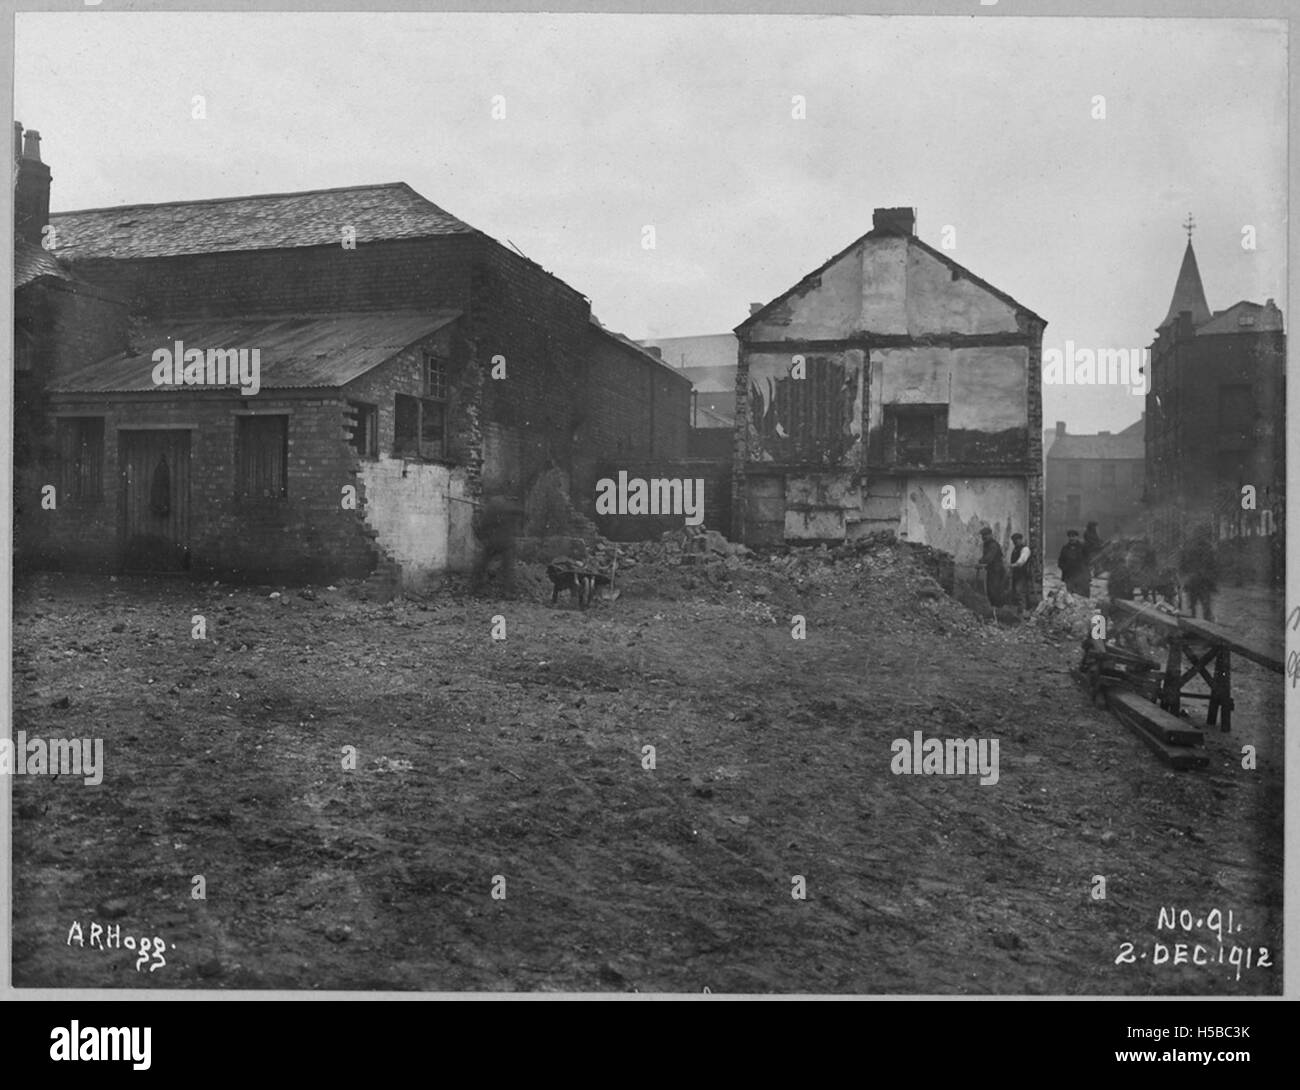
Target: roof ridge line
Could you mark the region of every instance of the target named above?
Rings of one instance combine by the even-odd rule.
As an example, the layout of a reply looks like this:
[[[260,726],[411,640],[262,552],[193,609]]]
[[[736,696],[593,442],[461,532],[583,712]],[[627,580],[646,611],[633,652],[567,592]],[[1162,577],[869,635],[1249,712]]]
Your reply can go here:
[[[148,202],[64,210],[50,213],[51,217],[99,212],[171,207],[182,205],[201,205],[225,203],[240,201],[301,196],[364,190],[404,188],[444,214],[459,219],[421,195],[403,180],[394,182],[364,184],[272,193],[258,193],[235,196]]]

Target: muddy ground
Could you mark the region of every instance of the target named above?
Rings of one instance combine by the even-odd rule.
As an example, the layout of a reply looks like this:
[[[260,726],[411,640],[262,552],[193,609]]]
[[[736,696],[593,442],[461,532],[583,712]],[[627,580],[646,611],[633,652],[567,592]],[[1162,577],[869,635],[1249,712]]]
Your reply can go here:
[[[1207,732],[1208,770],[1173,773],[1068,678],[1078,645],[1034,627],[986,625],[950,599],[926,599],[904,553],[886,550],[786,576],[759,562],[635,570],[617,603],[553,607],[535,568],[519,601],[469,599],[452,586],[422,600],[377,601],[365,588],[236,587],[144,579],[31,575],[15,587],[15,734],[105,739],[104,783],[91,788],[70,777],[14,776],[14,985],[82,987],[967,994],[1260,995],[1281,992],[1282,678],[1234,661],[1238,706],[1232,733]],[[999,739],[999,779],[893,774],[891,741],[928,736]],[[165,941],[165,961],[89,944],[94,923]],[[1219,942],[1205,917],[1232,910],[1235,933]],[[1190,910],[1191,932],[1160,925],[1160,909]],[[1241,745],[1256,746],[1258,768],[1242,770]],[[794,613],[806,616],[806,640],[791,638]],[[207,639],[192,639],[194,615],[205,617]],[[495,615],[506,618],[506,639],[491,638]],[[87,943],[67,942],[75,920]]]

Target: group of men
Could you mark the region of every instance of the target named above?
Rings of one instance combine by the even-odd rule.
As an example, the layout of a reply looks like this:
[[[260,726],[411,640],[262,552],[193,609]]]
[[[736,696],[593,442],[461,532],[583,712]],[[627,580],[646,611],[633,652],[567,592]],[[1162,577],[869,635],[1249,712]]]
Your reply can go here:
[[[1193,618],[1199,609],[1204,620],[1213,620],[1212,599],[1217,587],[1217,564],[1212,529],[1204,524],[1197,526],[1188,537],[1179,552],[1176,572],[1171,568],[1162,570],[1156,550],[1146,537],[1118,541],[1108,549],[1097,532],[1097,522],[1089,522],[1081,541],[1077,530],[1069,530],[1058,560],[1062,579],[1070,593],[1091,596],[1091,575],[1103,566],[1107,573],[1108,594],[1111,599],[1132,599],[1138,586],[1150,596],[1159,591],[1181,608],[1183,604],[1182,592],[1186,592],[1188,609]],[[1101,556],[1104,548],[1110,553],[1109,557]]]
[[[1032,554],[1021,533],[1013,533],[1011,537],[1012,545],[1008,559],[1009,567],[1005,564],[1002,547],[994,538],[990,527],[983,527],[980,532],[982,547],[980,563],[984,567],[986,580],[986,592],[991,605],[1000,606],[1009,602],[1024,611],[1030,603],[1032,578]],[[1010,582],[1008,589],[1008,573]]]
[[[1020,533],[1011,534],[1012,547],[1005,563],[1002,548],[988,526],[980,530],[982,548],[980,563],[984,570],[988,600],[994,607],[1010,603],[1023,611],[1031,602],[1032,554]],[[1213,620],[1212,598],[1217,588],[1217,565],[1211,528],[1203,525],[1194,530],[1179,553],[1178,568],[1182,591],[1186,591],[1189,611],[1195,617],[1199,606],[1204,620]],[[1108,585],[1110,598],[1133,598],[1135,576],[1146,591],[1163,590],[1170,598],[1178,597],[1180,608],[1182,603],[1174,573],[1160,573],[1155,548],[1144,538],[1130,542],[1123,555],[1115,555],[1108,563]],[[1058,557],[1061,578],[1070,593],[1090,598],[1092,577],[1105,545],[1094,521],[1090,521],[1082,537],[1075,529],[1067,530],[1067,540]]]

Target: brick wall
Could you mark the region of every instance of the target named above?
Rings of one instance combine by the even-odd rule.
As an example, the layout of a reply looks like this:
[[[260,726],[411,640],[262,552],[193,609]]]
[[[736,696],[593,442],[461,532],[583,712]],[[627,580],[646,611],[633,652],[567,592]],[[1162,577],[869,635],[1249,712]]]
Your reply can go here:
[[[587,412],[579,434],[573,474],[574,500],[589,517],[594,516],[594,489],[603,463],[624,465],[631,460],[678,460],[687,457],[691,387],[690,382],[595,326],[589,326],[587,337],[591,376],[587,385]]]
[[[71,372],[124,349],[127,342],[127,315],[124,302],[110,292],[92,284],[48,279],[28,285],[15,292],[15,333],[19,369],[28,369],[45,379]]]
[[[468,532],[468,517],[485,484],[507,483],[521,498],[544,472],[556,466],[572,480],[576,462],[588,484],[597,453],[632,436],[641,455],[686,456],[690,384],[648,362],[616,366],[617,380],[593,386],[589,301],[565,283],[483,235],[472,235],[364,244],[351,251],[334,246],[123,261],[80,261],[76,271],[126,297],[132,313],[151,318],[418,308],[454,308],[465,312],[454,333],[453,403],[449,407],[449,464],[461,471],[455,482],[470,502],[453,506],[448,556],[465,558],[474,546],[458,539]],[[286,545],[270,543],[269,530],[296,525],[304,538],[303,562],[357,562],[350,540],[340,540],[292,495],[286,506],[243,514],[256,555],[287,561]],[[418,353],[371,372],[330,403],[340,415],[348,398],[378,405],[381,457],[392,454],[394,392],[419,393]],[[366,491],[350,449],[333,437],[334,452],[312,451],[312,466],[298,465],[319,486],[345,475]],[[207,433],[232,450],[234,419],[218,419],[230,409],[205,411],[194,451],[195,481],[218,453]],[[194,556],[220,564],[246,565],[249,551],[225,541],[222,531],[196,531]],[[372,475],[392,498],[402,492],[391,475],[376,469]],[[104,559],[113,549],[89,532],[83,547]],[[195,493],[194,519],[207,520],[203,507],[214,492]],[[505,378],[492,378],[493,359],[504,358]],[[149,399],[151,421],[161,404]],[[228,452],[219,462],[231,474]],[[178,416],[193,416],[181,401]],[[78,549],[60,545],[61,556]],[[257,407],[272,403],[263,394]]]
[[[73,267],[81,277],[109,288],[127,299],[131,313],[154,316],[210,316],[414,308],[431,309],[468,309],[470,271],[483,242],[478,236],[457,235],[434,238],[364,243],[351,250],[336,246],[206,254],[131,260],[94,259],[76,262]]]
[[[1030,562],[1032,569],[1030,596],[1031,604],[1040,598],[1045,559],[1046,528],[1044,515],[1042,369],[1042,339],[1046,322],[1021,316],[1016,320],[1021,331],[1029,336],[1028,355],[1026,366],[1027,388],[1027,431],[1026,470],[1028,513],[1026,543],[1033,555]]]
[[[344,438],[344,399],[315,392],[305,396],[265,394],[247,399],[236,393],[196,391],[187,396],[127,395],[110,401],[102,397],[60,395],[51,400],[56,414],[104,417],[103,499],[93,502],[63,501],[55,511],[41,511],[38,494],[27,504],[40,521],[33,560],[45,566],[117,570],[122,558],[120,430],[167,427],[190,431],[190,529],[191,570],[198,575],[213,572],[250,578],[316,579],[369,573],[376,561],[376,550],[359,513],[342,508],[342,486],[355,482],[355,460]],[[236,496],[237,412],[288,416],[287,498],[247,500]],[[59,482],[58,465],[47,465],[50,484]]]
[[[458,322],[417,343],[344,388],[344,398],[377,406],[378,456],[354,458],[353,470],[366,526],[376,532],[375,543],[381,552],[401,566],[403,582],[410,585],[439,570],[465,570],[472,564],[476,547],[472,532],[473,498],[478,492],[482,462],[480,415],[480,372]],[[446,449],[444,458],[427,463],[394,454],[396,394],[420,395],[423,390],[422,362],[426,350],[448,360],[448,398],[446,414]]]
[[[1152,385],[1147,397],[1148,442],[1147,466],[1154,502],[1189,508],[1209,505],[1219,488],[1240,483],[1254,484],[1262,497],[1265,488],[1284,487],[1285,428],[1284,333],[1271,332],[1194,336],[1185,328],[1158,340],[1152,354]],[[1250,385],[1260,434],[1243,441],[1220,430],[1220,385]]]
[[[497,449],[510,452],[511,464],[507,474],[485,465],[484,476],[509,477],[514,494],[521,498],[552,465],[571,475],[574,443],[586,411],[588,364],[585,338],[591,308],[583,296],[539,267],[486,239],[474,269],[470,323],[476,356],[483,374],[482,422],[502,440]],[[494,357],[504,357],[506,378],[491,378]]]

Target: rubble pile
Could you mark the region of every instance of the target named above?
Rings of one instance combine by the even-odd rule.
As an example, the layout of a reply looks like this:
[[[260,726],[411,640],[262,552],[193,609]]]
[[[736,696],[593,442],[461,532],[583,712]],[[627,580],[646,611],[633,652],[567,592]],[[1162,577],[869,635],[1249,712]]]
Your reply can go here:
[[[1080,640],[1090,633],[1093,617],[1099,612],[1098,605],[1092,599],[1072,594],[1062,586],[1048,589],[1032,613],[1032,620],[1041,626],[1064,632]]]

